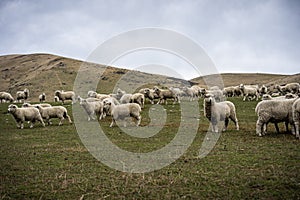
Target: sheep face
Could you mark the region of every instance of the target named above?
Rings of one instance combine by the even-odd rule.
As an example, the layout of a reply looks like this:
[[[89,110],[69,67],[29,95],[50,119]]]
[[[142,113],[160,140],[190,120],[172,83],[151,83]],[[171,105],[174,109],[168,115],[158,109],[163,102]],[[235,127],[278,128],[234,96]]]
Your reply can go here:
[[[12,104],[8,106],[8,112],[10,113],[14,113],[18,107],[16,105]]]

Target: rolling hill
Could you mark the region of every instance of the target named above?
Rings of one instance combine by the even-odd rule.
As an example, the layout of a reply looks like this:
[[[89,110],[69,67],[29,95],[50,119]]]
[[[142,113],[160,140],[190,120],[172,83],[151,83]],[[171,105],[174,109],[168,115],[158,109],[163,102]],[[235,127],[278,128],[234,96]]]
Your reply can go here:
[[[99,79],[97,91],[104,93],[112,93],[117,86],[122,86],[122,81],[124,81],[128,84],[137,89],[141,87],[150,87],[154,85],[180,87],[188,83],[195,84],[205,85],[204,79],[207,78],[213,79],[214,75],[196,78],[189,81],[161,75],[144,73],[145,72],[131,71],[126,69],[111,67],[106,67],[103,65],[92,63],[87,63],[79,60],[48,54],[26,54],[22,55],[10,55],[0,56],[0,69],[1,73],[0,80],[0,91],[6,91],[15,96],[16,91],[26,88],[30,89],[30,101],[38,101],[38,95],[45,92],[48,97],[47,101],[51,101],[55,90],[59,89],[64,90],[72,90],[77,73],[82,65],[81,69],[89,71],[94,70]],[[225,86],[233,85],[237,85],[241,83],[248,84],[264,84],[268,85],[283,84],[290,82],[300,82],[300,74],[292,75],[262,74],[255,73],[251,74],[241,74],[227,73],[221,75]]]

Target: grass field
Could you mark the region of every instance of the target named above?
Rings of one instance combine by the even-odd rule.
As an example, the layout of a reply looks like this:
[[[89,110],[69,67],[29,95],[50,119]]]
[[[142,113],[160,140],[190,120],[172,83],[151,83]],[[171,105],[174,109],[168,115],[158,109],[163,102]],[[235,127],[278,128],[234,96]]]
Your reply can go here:
[[[244,102],[240,99],[229,99],[235,103],[241,131],[236,131],[234,126],[230,122],[229,131],[223,133],[212,151],[203,159],[196,158],[208,128],[208,121],[203,117],[202,98],[199,102],[200,114],[200,123],[197,134],[193,142],[184,155],[175,162],[164,168],[153,172],[138,174],[127,173],[114,170],[101,163],[89,153],[81,142],[74,126],[65,121],[62,127],[57,126],[58,121],[54,120],[53,125],[43,128],[38,122],[33,129],[29,129],[27,123],[24,130],[17,129],[14,120],[7,112],[7,104],[0,104],[0,199],[300,199],[300,143],[293,135],[282,133],[277,135],[272,125],[269,125],[269,134],[263,137],[255,136],[255,129],[256,117],[254,111],[257,102]],[[180,118],[179,106],[170,104],[164,107],[168,114],[166,123],[158,134],[148,139],[139,139],[126,135],[117,127],[109,128],[110,116],[99,123],[112,141],[123,149],[134,152],[149,152],[160,148],[169,143],[177,131]],[[148,111],[151,105],[146,104],[141,125],[145,127],[149,122]],[[66,105],[68,111],[72,114],[71,105]],[[279,127],[284,130],[283,126]]]

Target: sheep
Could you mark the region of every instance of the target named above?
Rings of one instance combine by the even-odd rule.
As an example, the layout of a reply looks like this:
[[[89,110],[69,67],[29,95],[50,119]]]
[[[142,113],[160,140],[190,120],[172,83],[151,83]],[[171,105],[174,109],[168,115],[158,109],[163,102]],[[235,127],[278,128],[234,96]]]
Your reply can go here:
[[[137,121],[136,126],[139,126],[141,121],[141,109],[140,105],[136,103],[132,103],[116,105],[113,102],[109,101],[105,101],[104,104],[104,108],[111,111],[112,121],[110,125],[110,127],[113,127],[117,120],[123,120],[128,117],[132,117],[136,119]],[[126,123],[124,120],[124,127],[126,127]]]
[[[228,86],[230,87],[225,87],[223,90],[223,94],[227,97],[233,97],[234,96],[234,92],[235,88],[232,86]]]
[[[199,91],[196,87],[189,87],[191,88],[187,87],[183,87],[183,91],[188,98],[189,96],[189,101],[193,101],[195,97],[198,97]]]
[[[52,124],[50,120],[52,118],[56,118],[60,119],[59,126],[62,125],[62,121],[66,118],[68,118],[69,123],[72,124],[72,121],[70,117],[67,112],[67,109],[65,107],[61,106],[43,107],[39,105],[38,105],[36,106],[35,106],[39,111],[43,119],[45,119],[47,121],[48,125]]]
[[[178,98],[180,102],[181,97],[185,94],[184,91],[179,88],[170,87],[169,89],[178,97]]]
[[[12,103],[14,100],[14,99],[10,93],[4,92],[0,92],[0,102],[2,103],[3,102],[7,102],[8,101]]]
[[[178,96],[170,90],[168,89],[162,90],[164,89],[159,89],[159,88],[155,86],[154,88],[154,92],[159,96],[159,101],[156,103],[158,104],[162,103],[165,99],[165,104],[167,104],[167,99],[173,99],[173,103],[175,104],[176,102],[180,103]]]
[[[284,96],[280,96],[272,97],[272,96],[268,94],[264,94],[262,97],[262,100],[273,100],[271,99],[276,100],[291,99],[296,98],[297,96],[293,94],[289,93]]]
[[[259,95],[257,89],[255,86],[246,86],[242,84],[240,84],[240,88],[242,92],[244,97],[243,100],[244,102],[247,98],[249,102],[251,100],[250,97],[255,98],[257,102]]]
[[[59,97],[58,96],[54,96],[54,102],[59,102]]]
[[[98,100],[99,101],[90,101],[86,99],[81,99],[80,101],[80,105],[83,107],[86,112],[88,116],[88,121],[93,120],[95,120],[95,114],[97,114],[99,115],[99,119],[100,121],[103,117],[103,104],[102,102]]]
[[[236,129],[237,130],[239,130],[238,120],[236,116],[236,111],[235,107],[233,103],[229,101],[217,102],[212,94],[207,94],[204,99],[204,116],[209,120],[211,125],[212,125],[212,131],[214,132],[218,132],[218,126],[217,126],[219,122],[224,122],[225,124],[223,131],[226,131],[228,126],[229,120],[230,119],[235,123]]]
[[[43,93],[39,95],[39,100],[40,102],[44,102],[46,100],[46,96],[45,93]]]
[[[130,103],[130,100],[132,96],[132,94],[125,94],[121,97],[120,102],[121,104],[125,104]]]
[[[277,123],[284,122],[285,122],[286,128],[288,132],[288,124],[290,123],[292,126],[292,132],[294,132],[294,129],[292,115],[292,106],[294,102],[295,102],[297,98],[293,98],[295,99],[287,99],[277,100],[271,99],[273,100],[262,101],[258,103],[255,109],[255,111],[258,117],[258,119],[256,123],[256,132],[258,136],[262,136],[262,135],[266,134],[266,128],[268,123],[274,123],[276,128],[277,132],[279,132],[278,126],[276,127]]]
[[[232,95],[238,97],[243,95],[241,88],[238,86],[234,86],[234,95]]]
[[[300,117],[300,99],[298,99],[293,103],[292,108],[292,115],[295,128],[295,132],[296,138],[300,139],[299,133]]]
[[[277,85],[275,85],[275,89],[276,87],[280,93],[284,95],[287,93],[291,93],[295,94],[299,93],[300,89],[300,84],[298,83],[289,83],[283,86]]]
[[[154,104],[154,99],[159,99],[159,97],[155,91],[153,89],[145,88],[144,90],[144,94],[145,98],[148,98],[150,100],[151,104]]]
[[[28,107],[35,107],[39,105],[39,106],[46,107],[51,107],[51,105],[47,103],[36,104],[24,103],[22,105],[23,108]]]
[[[24,101],[28,99],[29,95],[29,91],[26,87],[23,91],[17,91],[16,94],[16,100],[20,102],[21,102],[22,98]]]
[[[72,100],[72,104],[76,102],[75,93],[72,91],[66,91],[56,90],[54,95],[58,97],[60,101],[61,99],[63,105],[64,103],[64,101],[67,100]]]
[[[144,105],[145,99],[144,94],[140,93],[135,93],[130,97],[130,101],[128,102],[132,103],[136,103],[140,105],[142,109],[143,107],[144,109]]]
[[[100,94],[94,91],[89,91],[88,93],[88,97],[96,98],[102,101],[103,99],[111,97],[111,95],[105,94]]]
[[[264,85],[263,85],[259,88],[258,92],[260,97],[261,97],[265,94],[267,94],[268,90],[268,88]]]
[[[35,122],[36,121],[40,121],[44,128],[45,126],[45,125],[40,113],[38,109],[33,107],[23,108],[18,108],[18,106],[13,104],[12,104],[8,106],[8,112],[11,113],[15,120],[17,124],[17,127],[23,129],[24,127],[24,122],[26,121],[30,121],[31,123],[30,128],[32,128]]]

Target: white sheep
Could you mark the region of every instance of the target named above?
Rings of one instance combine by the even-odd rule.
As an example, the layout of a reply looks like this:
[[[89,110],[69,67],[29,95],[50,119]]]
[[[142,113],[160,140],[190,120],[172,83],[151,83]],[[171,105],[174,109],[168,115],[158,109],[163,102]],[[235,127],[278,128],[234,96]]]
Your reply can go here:
[[[280,93],[284,95],[284,94],[289,93],[298,94],[300,91],[300,84],[298,83],[289,83],[283,86],[277,85],[275,85],[275,89],[276,87]]]
[[[20,100],[24,100],[24,101],[28,99],[29,95],[29,91],[26,87],[23,91],[17,91],[16,94],[16,100],[20,102],[22,101]]]
[[[136,126],[139,126],[141,121],[141,107],[136,103],[132,103],[116,105],[112,102],[111,101],[108,101],[104,102],[104,108],[111,111],[112,121],[110,125],[111,128],[114,124],[115,124],[117,120],[123,120],[126,118],[131,117],[136,119],[137,121]],[[124,125],[126,128],[126,121],[124,121]]]
[[[88,116],[88,121],[93,120],[95,120],[95,115],[99,115],[99,119],[100,121],[103,117],[103,105],[102,101],[96,100],[97,101],[93,101],[85,99],[81,99],[80,101],[80,105],[83,107],[86,112]]]
[[[76,102],[76,100],[75,93],[72,91],[66,91],[56,90],[54,95],[58,97],[62,102],[64,105],[64,101],[67,100],[72,100],[72,104]]]
[[[43,119],[45,119],[49,126],[51,123],[50,119],[52,118],[56,118],[60,119],[59,125],[62,125],[62,121],[66,118],[68,118],[69,123],[72,124],[72,121],[70,117],[67,112],[67,109],[65,107],[61,106],[43,107],[38,105],[38,106],[35,107],[38,108],[38,109]]]
[[[166,105],[167,103],[167,99],[173,99],[173,103],[175,104],[176,102],[180,103],[179,97],[173,92],[171,90],[167,89],[159,89],[159,88],[155,86],[154,88],[154,92],[159,96],[159,101],[156,103],[158,104],[162,103],[164,100]]]
[[[257,112],[258,119],[256,123],[256,132],[258,136],[262,136],[262,135],[266,134],[267,129],[266,131],[267,125],[269,122],[274,123],[276,128],[277,132],[279,132],[278,126],[276,127],[277,123],[285,122],[286,128],[288,132],[288,124],[290,123],[292,126],[292,131],[294,134],[294,129],[292,115],[292,106],[295,101],[296,101],[296,97],[295,99],[291,99],[273,100],[262,101],[258,103],[255,109],[256,114]]]
[[[196,85],[195,87],[183,87],[183,91],[185,94],[189,99],[189,101],[193,101],[195,97],[196,98],[197,98],[199,94],[199,91],[197,87],[196,89]]]
[[[227,97],[232,97],[236,94],[234,94],[235,88],[234,86],[228,86],[230,87],[225,87],[223,90],[223,94]]]
[[[244,97],[243,100],[244,102],[247,98],[249,102],[250,100],[255,98],[256,100],[257,101],[259,97],[258,90],[256,86],[245,86],[243,83],[242,85],[241,83],[240,88],[242,92]]]
[[[144,108],[145,97],[144,94],[140,93],[135,93],[130,97],[130,101],[128,102],[132,103],[136,103],[140,105],[142,109],[143,108]]]
[[[12,103],[14,100],[14,99],[10,93],[6,92],[0,92],[0,102],[2,103],[3,102],[7,102],[8,101]]]
[[[11,113],[15,120],[17,124],[17,127],[23,129],[24,127],[24,122],[26,121],[30,121],[31,123],[30,128],[32,128],[36,120],[41,122],[44,127],[45,125],[38,109],[33,107],[23,108],[17,108],[19,107],[13,104],[12,104],[8,106],[8,112]]]
[[[237,130],[239,130],[238,120],[236,116],[236,111],[235,107],[233,103],[229,101],[217,102],[212,94],[209,94],[205,96],[204,101],[204,114],[210,122],[212,126],[212,131],[214,132],[218,132],[218,123],[223,122],[224,122],[224,126],[223,131],[226,131],[228,126],[229,120],[230,119],[235,123],[236,129]]]
[[[293,120],[295,127],[295,132],[296,138],[300,139],[299,133],[300,119],[300,99],[298,99],[293,103],[292,108],[292,114]]]
[[[132,94],[129,94],[127,93],[125,94],[121,97],[120,102],[121,104],[125,104],[130,103],[130,100],[132,96]]]
[[[54,96],[54,102],[59,102],[59,97],[58,96]]]
[[[39,95],[39,100],[40,102],[44,102],[46,100],[46,96],[45,93],[43,93]]]
[[[39,106],[46,107],[51,107],[51,105],[47,103],[33,104],[31,104],[27,102],[25,103],[24,104],[23,102],[22,107],[35,107],[39,105]]]
[[[264,94],[268,94],[268,88],[264,85],[262,85],[258,90],[259,95],[261,98]]]

